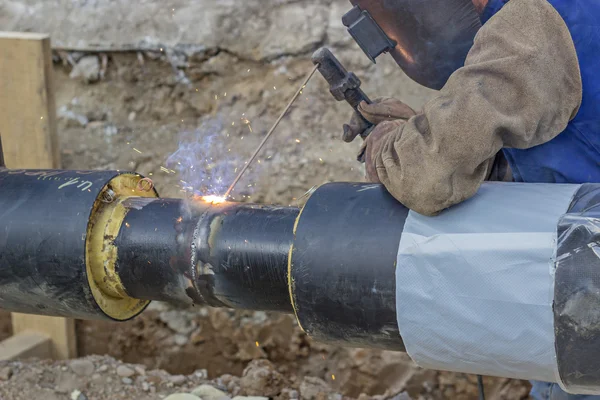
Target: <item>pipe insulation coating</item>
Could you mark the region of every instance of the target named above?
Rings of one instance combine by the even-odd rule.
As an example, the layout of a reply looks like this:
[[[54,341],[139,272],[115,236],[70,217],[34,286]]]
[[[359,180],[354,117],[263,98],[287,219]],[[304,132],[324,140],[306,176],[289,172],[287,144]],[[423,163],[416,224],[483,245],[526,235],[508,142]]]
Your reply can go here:
[[[330,183],[316,189],[300,211],[296,208],[233,203],[212,204],[199,200],[158,199],[137,174],[113,172],[0,170],[0,307],[12,311],[80,318],[111,318],[119,321],[134,317],[152,300],[294,313],[303,329],[317,339],[352,346],[405,350],[422,367],[454,371],[557,382],[570,393],[600,394],[600,217],[600,184],[574,185],[488,183],[471,199],[434,217],[423,217],[401,206],[380,184]]]

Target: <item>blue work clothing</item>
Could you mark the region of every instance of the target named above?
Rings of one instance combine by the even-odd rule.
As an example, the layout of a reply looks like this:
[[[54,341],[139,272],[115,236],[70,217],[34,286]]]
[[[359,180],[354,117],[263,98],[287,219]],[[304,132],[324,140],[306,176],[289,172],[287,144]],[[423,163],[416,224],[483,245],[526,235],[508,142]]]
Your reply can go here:
[[[529,149],[505,149],[504,152],[513,172],[516,181],[525,182],[570,183],[600,182],[600,0],[548,0],[561,16],[565,22],[573,40],[579,63],[583,87],[583,96],[580,108],[576,116],[562,133],[549,142]],[[482,18],[482,24],[497,13],[508,0],[490,0]]]
[[[578,58],[582,82],[582,103],[577,114],[564,131],[551,141],[529,149],[503,149],[516,181],[526,182],[573,183],[600,182],[600,0],[548,0],[561,16],[570,32]],[[600,400],[600,396],[572,395],[565,393],[556,383],[532,382],[533,387],[531,394],[535,400]],[[490,0],[482,16],[482,24],[487,21],[500,10],[509,0]]]

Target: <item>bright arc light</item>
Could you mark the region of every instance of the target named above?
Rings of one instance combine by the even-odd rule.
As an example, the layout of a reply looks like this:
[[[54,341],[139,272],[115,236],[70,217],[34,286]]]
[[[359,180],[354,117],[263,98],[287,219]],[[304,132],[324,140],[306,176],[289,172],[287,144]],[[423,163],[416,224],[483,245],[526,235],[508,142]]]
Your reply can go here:
[[[207,195],[209,196],[204,196],[203,195],[202,200],[208,203],[216,205],[216,204],[220,204],[226,201],[225,197],[212,195]]]

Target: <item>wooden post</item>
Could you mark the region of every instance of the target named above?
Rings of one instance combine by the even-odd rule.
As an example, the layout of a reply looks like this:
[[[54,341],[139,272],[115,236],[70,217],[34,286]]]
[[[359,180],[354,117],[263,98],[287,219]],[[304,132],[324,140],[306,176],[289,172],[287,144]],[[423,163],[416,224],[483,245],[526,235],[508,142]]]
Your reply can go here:
[[[6,166],[10,168],[50,169],[60,167],[59,151],[56,130],[56,115],[52,76],[52,57],[49,35],[30,33],[0,33],[0,133]],[[58,360],[76,357],[75,325],[73,320],[12,313],[13,335],[17,335],[0,344],[0,359],[14,358],[21,356],[33,356],[48,357],[48,349],[43,338],[48,338],[51,342],[50,354]],[[9,352],[2,350],[10,348]]]

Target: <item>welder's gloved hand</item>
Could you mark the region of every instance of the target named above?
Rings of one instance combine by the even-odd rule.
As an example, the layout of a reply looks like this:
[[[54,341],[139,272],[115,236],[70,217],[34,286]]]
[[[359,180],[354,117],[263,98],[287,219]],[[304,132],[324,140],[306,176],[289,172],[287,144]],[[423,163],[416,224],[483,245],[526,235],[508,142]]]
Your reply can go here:
[[[376,125],[386,121],[403,120],[407,120],[416,114],[414,110],[399,100],[385,97],[376,99],[370,104],[363,102],[359,105],[358,110],[364,119]],[[349,123],[343,126],[343,140],[348,143],[352,142],[355,138],[363,133],[367,127],[358,113],[354,112]]]
[[[378,124],[369,135],[363,143],[358,155],[358,160],[365,163],[366,175],[367,182],[377,183],[381,183],[378,176],[375,162],[377,155],[381,153],[383,146],[387,139],[390,139],[390,134],[392,134],[400,128],[407,121],[401,119],[390,121],[384,121]]]

